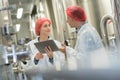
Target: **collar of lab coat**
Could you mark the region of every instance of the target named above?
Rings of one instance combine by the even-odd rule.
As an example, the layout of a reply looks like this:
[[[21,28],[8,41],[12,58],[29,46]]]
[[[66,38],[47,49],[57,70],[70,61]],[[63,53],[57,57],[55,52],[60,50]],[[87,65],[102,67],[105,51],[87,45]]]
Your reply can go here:
[[[81,28],[85,26],[83,25],[87,23],[88,22],[84,22],[78,29],[77,27],[77,34]]]
[[[38,37],[35,39],[39,42],[40,37]],[[49,40],[53,39],[49,36],[48,39]]]
[[[77,33],[79,36],[79,34],[83,29],[87,27],[88,26],[85,26],[89,24],[86,22],[84,24],[77,29]]]

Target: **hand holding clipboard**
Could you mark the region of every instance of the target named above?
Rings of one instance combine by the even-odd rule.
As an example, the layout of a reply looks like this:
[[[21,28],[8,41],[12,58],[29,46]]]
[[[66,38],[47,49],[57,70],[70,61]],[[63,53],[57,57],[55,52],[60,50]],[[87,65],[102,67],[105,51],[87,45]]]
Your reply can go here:
[[[49,47],[53,50],[51,51],[58,51],[59,50],[57,46],[53,40],[49,40],[41,42],[34,43],[34,44],[39,51],[43,53],[46,53],[45,48],[47,47],[49,50],[48,46]]]

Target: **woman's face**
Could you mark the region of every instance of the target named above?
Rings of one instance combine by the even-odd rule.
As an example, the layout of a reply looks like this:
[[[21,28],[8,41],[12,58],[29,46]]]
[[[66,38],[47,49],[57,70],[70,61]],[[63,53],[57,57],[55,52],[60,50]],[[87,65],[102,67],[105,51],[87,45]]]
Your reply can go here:
[[[73,19],[71,17],[67,16],[67,23],[71,26],[69,27],[74,28],[75,27],[75,23]]]
[[[50,23],[47,21],[45,22],[44,22],[40,30],[40,35],[44,35],[49,36],[49,35],[51,31]]]

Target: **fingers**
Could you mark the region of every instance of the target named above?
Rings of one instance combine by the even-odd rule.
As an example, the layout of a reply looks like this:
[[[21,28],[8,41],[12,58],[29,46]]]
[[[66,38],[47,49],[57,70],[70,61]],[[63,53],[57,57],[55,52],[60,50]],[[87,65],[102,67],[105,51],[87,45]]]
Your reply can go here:
[[[63,43],[61,43],[62,47],[59,48],[59,52],[60,51],[64,53],[66,53],[66,45]]]
[[[61,43],[61,44],[64,48],[66,46],[64,42]]]
[[[39,52],[39,54],[38,52],[35,56],[35,59],[38,60],[42,58],[43,58],[43,54]]]
[[[50,46],[46,47],[45,46],[45,51],[46,53],[49,58],[53,58],[53,52]],[[40,52],[38,52],[35,57],[36,60],[40,60],[39,59],[43,58],[43,54]]]
[[[48,48],[46,46],[44,49],[47,54],[48,52]]]
[[[47,53],[52,52],[53,52],[50,46],[46,47],[45,46],[45,50]]]
[[[48,48],[51,52],[52,50],[50,46],[49,45]]]
[[[53,58],[53,52],[50,46],[46,47],[45,48],[46,54],[47,54],[49,58]]]

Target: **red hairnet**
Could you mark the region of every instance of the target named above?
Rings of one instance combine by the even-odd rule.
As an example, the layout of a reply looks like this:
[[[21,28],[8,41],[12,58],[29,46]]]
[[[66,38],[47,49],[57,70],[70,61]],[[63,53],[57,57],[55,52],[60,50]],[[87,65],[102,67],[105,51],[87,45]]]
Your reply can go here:
[[[67,8],[66,11],[67,15],[73,19],[77,21],[86,21],[86,15],[83,9],[79,6],[71,6]]]
[[[40,34],[40,30],[44,22],[48,21],[50,25],[51,23],[51,21],[47,18],[40,18],[36,20],[35,28],[35,32],[38,37]]]

